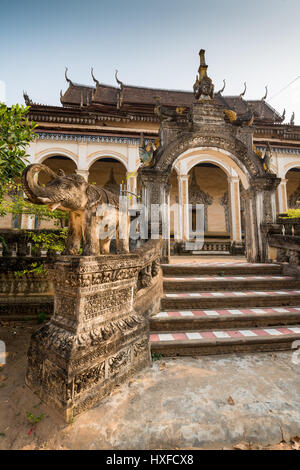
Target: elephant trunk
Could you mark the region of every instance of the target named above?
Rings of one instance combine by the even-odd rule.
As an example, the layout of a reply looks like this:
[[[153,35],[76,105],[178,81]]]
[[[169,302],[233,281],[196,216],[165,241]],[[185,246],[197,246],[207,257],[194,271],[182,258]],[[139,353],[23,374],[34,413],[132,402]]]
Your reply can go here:
[[[31,202],[35,204],[41,205],[45,203],[39,198],[49,198],[49,190],[43,187],[38,184],[38,176],[41,171],[43,171],[49,175],[53,179],[57,178],[57,174],[47,166],[40,164],[31,164],[25,168],[22,174],[22,183],[23,189],[26,195]]]

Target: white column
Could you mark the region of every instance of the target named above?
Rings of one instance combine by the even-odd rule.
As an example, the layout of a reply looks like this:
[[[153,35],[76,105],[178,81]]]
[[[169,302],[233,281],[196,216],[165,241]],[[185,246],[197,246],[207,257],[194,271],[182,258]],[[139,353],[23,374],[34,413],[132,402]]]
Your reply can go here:
[[[189,210],[188,212],[189,196],[188,185],[189,175],[178,175],[179,204],[181,208],[179,214],[178,227],[182,227],[182,241],[189,241]]]
[[[80,169],[76,170],[76,173],[81,176],[83,176],[86,181],[88,181],[89,171],[90,170],[84,169]]]
[[[136,171],[132,172],[127,172],[126,178],[127,182],[127,189],[129,193],[128,196],[129,204],[129,208],[131,208],[141,201],[137,200],[136,196],[137,194],[137,175]]]
[[[231,222],[231,242],[241,243],[242,239],[241,230],[241,226],[240,203],[240,199],[239,178],[237,177],[228,177],[229,193],[230,212]]]
[[[282,179],[281,182],[278,187],[277,190],[278,201],[279,207],[278,206],[279,213],[283,213],[287,211],[288,209],[287,190],[287,179]]]

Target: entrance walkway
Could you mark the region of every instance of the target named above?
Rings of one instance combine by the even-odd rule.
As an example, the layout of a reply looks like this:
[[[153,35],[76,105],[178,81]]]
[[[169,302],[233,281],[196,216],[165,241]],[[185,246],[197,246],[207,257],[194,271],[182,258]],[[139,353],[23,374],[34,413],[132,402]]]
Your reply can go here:
[[[202,263],[200,264],[223,263],[229,264],[238,263],[247,263],[246,257],[242,256],[212,255],[200,255],[196,256],[170,256],[170,264],[187,264]]]

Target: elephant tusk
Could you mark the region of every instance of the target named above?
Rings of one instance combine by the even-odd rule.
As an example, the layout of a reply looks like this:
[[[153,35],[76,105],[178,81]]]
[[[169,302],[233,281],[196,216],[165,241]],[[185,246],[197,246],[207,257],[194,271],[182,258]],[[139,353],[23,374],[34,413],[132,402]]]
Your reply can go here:
[[[47,204],[52,202],[50,198],[40,197],[37,198],[44,204]]]
[[[61,206],[60,205],[60,202],[56,203],[48,205],[49,210],[52,212],[57,209],[57,207]]]

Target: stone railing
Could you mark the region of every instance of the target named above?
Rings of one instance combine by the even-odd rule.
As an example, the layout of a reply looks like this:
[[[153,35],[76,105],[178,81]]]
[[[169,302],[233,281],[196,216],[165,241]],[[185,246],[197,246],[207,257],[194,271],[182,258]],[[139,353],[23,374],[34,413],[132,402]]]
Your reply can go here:
[[[128,378],[137,371],[150,364],[149,331],[149,317],[158,311],[162,294],[162,277],[160,265],[161,247],[161,240],[151,240],[132,253],[94,257],[62,256],[48,269],[54,286],[54,313],[49,323],[33,334],[28,355],[28,369],[25,381],[39,397],[54,408],[68,421],[85,410],[110,393],[115,386]]]
[[[60,258],[60,254],[50,249],[45,251],[40,247],[36,247],[35,244],[29,241],[28,233],[31,232],[37,234],[43,232],[43,233],[59,235],[61,230],[32,230],[10,229],[0,229],[0,320],[8,320],[28,319],[35,318],[39,314],[51,315],[53,311],[53,300],[54,292],[52,280],[49,278],[47,270],[44,269],[40,271],[36,269],[42,265],[50,267],[55,261]],[[145,284],[147,281],[148,272],[141,273],[139,282]],[[130,243],[131,249],[134,249],[135,243]],[[112,242],[112,251],[115,245],[114,240]],[[140,253],[141,248],[133,252]]]
[[[263,226],[263,230],[267,235],[268,244],[269,246],[270,258],[283,264],[283,272],[286,274],[295,276],[300,279],[300,218],[290,219],[286,219],[279,216],[275,224],[267,224]]]
[[[29,241],[28,232],[40,233],[38,230],[0,229],[0,319],[7,319],[32,318],[41,313],[49,315],[53,310],[53,287],[46,271],[38,272],[36,268],[40,267],[46,263],[49,265],[56,259],[57,253],[52,250],[44,250]],[[59,235],[60,230],[42,230],[43,233],[54,234]]]

